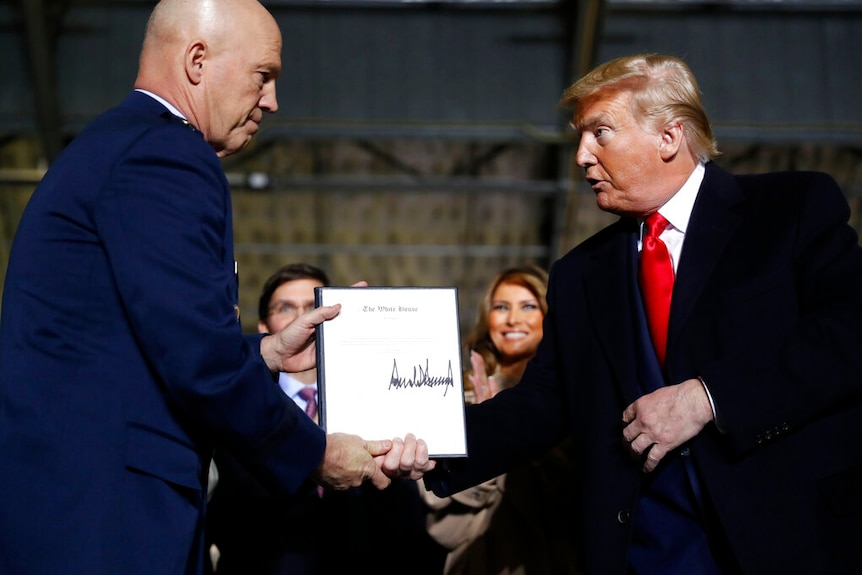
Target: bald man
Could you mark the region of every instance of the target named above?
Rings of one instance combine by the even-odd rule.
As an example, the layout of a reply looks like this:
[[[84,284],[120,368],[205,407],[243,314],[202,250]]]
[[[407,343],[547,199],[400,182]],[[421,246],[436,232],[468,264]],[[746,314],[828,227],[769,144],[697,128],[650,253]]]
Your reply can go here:
[[[239,324],[230,194],[219,158],[242,150],[256,132],[264,114],[277,110],[275,82],[280,70],[281,35],[273,16],[255,0],[164,0],[155,7],[147,27],[135,90],[117,107],[100,116],[65,149],[35,191],[21,221],[8,266],[0,324],[0,572],[4,575],[44,574],[131,575],[198,574],[204,572],[203,521],[209,460],[214,447],[228,447],[268,488],[294,494],[321,482],[339,490],[368,481],[383,489],[393,476],[416,478],[433,466],[423,442],[410,437],[371,441],[345,434],[325,435],[274,383],[278,371],[303,371],[314,366],[313,327],[337,314],[338,306],[322,307],[307,313],[276,334],[243,335]]]

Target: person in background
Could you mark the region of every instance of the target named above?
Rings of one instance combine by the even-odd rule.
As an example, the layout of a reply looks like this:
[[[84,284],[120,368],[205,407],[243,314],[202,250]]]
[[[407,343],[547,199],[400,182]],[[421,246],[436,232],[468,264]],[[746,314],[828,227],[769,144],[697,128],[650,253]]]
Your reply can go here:
[[[569,442],[565,441],[544,457],[450,497],[440,498],[424,490],[425,501],[431,509],[429,516],[429,533],[449,550],[443,573],[447,575],[540,574],[576,574],[575,539],[570,518],[574,511],[574,491],[569,483],[574,463]],[[480,403],[493,397],[501,390],[514,386],[519,382],[528,362],[535,354],[543,335],[542,323],[546,313],[547,272],[535,265],[504,269],[491,281],[480,302],[476,326],[464,342],[471,359],[471,369],[466,373],[465,400],[469,403]]]
[[[505,269],[495,277],[485,291],[478,310],[476,325],[464,343],[470,351],[471,368],[468,372],[467,394],[472,392],[475,403],[479,403],[496,395],[499,390],[514,386],[519,382],[529,360],[534,356],[543,334],[542,322],[547,311],[546,293],[548,273],[535,265]]]
[[[272,493],[244,468],[235,456],[226,450],[216,450],[214,457],[219,473],[219,484],[214,491],[207,517],[208,540],[216,546],[213,550],[215,572],[219,575],[323,575],[355,570],[357,564],[373,563],[378,554],[374,542],[387,540],[390,561],[375,566],[376,573],[402,573],[406,562],[418,562],[410,568],[410,573],[439,573],[444,551],[428,536],[416,480],[395,478],[385,491],[361,486],[342,491],[314,490],[299,496],[281,496]],[[328,275],[318,267],[300,262],[282,266],[264,283],[258,306],[258,333],[278,333],[315,306],[314,288],[331,285]],[[317,369],[311,369],[297,373],[279,373],[278,385],[281,391],[317,422]],[[333,548],[332,541],[338,541],[338,549]]]
[[[296,493],[322,483],[342,490],[369,481],[383,489],[393,476],[416,477],[434,464],[421,455],[428,447],[411,436],[370,441],[348,434],[326,434],[272,384],[275,372],[301,372],[315,365],[314,326],[338,314],[339,305],[315,309],[277,334],[243,336],[239,321],[230,191],[219,159],[242,149],[257,131],[264,113],[278,110],[274,84],[281,67],[282,36],[273,17],[257,0],[163,0],[154,6],[146,28],[134,89],[119,106],[98,117],[65,148],[32,195],[14,238],[4,286],[0,335],[0,570],[5,575],[106,575],[201,574],[204,568],[204,522],[210,457],[214,448],[227,447],[273,491]]]
[[[711,161],[719,153],[694,75],[682,59],[669,55],[639,54],[610,60],[587,73],[564,92],[560,106],[573,111],[572,125],[578,135],[576,159],[601,208],[620,217],[551,265],[543,339],[519,384],[465,410],[469,458],[452,460],[425,475],[426,487],[446,497],[534,458],[571,433],[578,462],[571,486],[579,491],[579,552],[586,574],[689,575],[858,574],[862,559],[860,505],[862,442],[852,440],[862,414],[862,253],[846,199],[834,179],[824,173],[796,172],[733,176]]]
[[[315,299],[314,288],[331,285],[328,276],[321,268],[305,263],[293,263],[282,267],[266,281],[259,299],[258,312],[258,332],[262,334],[279,332],[301,315],[315,308]],[[299,373],[280,373],[278,383],[283,392],[302,408],[317,424],[317,369],[313,368]],[[305,395],[309,392],[304,390],[314,390],[314,395]]]

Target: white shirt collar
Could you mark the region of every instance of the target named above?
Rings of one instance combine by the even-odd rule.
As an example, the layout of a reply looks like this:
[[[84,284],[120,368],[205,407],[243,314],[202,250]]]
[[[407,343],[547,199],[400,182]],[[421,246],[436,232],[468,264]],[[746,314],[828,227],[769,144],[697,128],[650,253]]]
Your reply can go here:
[[[143,93],[149,96],[157,101],[166,107],[172,114],[186,120],[188,119],[176,108],[171,104],[161,97],[153,93],[146,90],[140,89],[136,89],[136,91]]]
[[[659,235],[668,248],[674,270],[676,272],[680,260],[684,241],[687,228],[698,193],[705,174],[705,167],[703,163],[698,164],[678,192],[658,210],[671,224]],[[645,232],[645,227],[641,221],[639,238],[637,247],[640,252],[642,248],[642,239]]]
[[[660,208],[660,212],[674,228],[685,235],[687,228],[696,198],[705,174],[705,167],[703,163],[698,163],[695,168],[679,191],[673,196]]]
[[[295,401],[298,399],[303,402],[303,408],[305,402],[300,398],[298,394],[300,390],[306,387],[306,385],[288,374],[283,372],[279,373],[279,378],[278,382],[279,386],[286,395]],[[316,383],[311,385],[316,389],[317,388]]]

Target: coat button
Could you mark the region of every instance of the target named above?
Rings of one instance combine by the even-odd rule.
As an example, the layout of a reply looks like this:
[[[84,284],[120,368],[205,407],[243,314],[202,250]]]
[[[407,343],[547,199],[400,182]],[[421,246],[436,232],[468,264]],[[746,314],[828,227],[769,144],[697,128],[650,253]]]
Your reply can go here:
[[[684,457],[688,457],[690,454],[690,448],[688,447],[684,447],[679,451],[680,456]]]
[[[617,519],[618,523],[622,524],[626,524],[630,521],[631,517],[630,512],[626,509],[620,509],[617,514]]]

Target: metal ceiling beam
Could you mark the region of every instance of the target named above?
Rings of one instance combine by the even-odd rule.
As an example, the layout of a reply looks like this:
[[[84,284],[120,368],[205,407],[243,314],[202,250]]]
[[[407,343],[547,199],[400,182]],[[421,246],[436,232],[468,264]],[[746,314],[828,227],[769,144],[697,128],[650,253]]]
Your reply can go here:
[[[573,39],[572,50],[572,80],[579,78],[586,73],[597,64],[596,59],[599,46],[601,41],[605,14],[607,7],[607,0],[578,0],[576,4],[575,25],[576,32]]]
[[[57,74],[55,52],[55,39],[48,29],[48,15],[45,9],[45,0],[19,0],[19,7],[24,26],[25,53],[28,59],[28,69],[30,73],[31,86],[40,141],[45,159],[50,163],[56,158],[63,146],[60,111],[57,95]]]
[[[602,37],[605,16],[608,0],[562,0],[563,18],[567,20],[569,33],[568,43],[569,47],[566,86],[575,81],[586,73],[597,64],[597,55]],[[578,205],[575,191],[580,178],[573,173],[572,155],[574,150],[571,145],[560,145],[557,149],[557,175],[558,189],[549,219],[552,223],[549,253],[552,259],[561,256],[567,247],[561,244],[567,228],[576,216]],[[566,139],[572,132],[563,127],[561,131]],[[567,116],[560,114],[561,121],[568,121]]]

